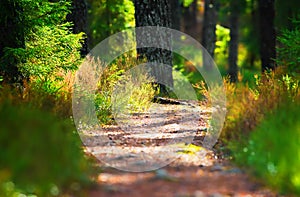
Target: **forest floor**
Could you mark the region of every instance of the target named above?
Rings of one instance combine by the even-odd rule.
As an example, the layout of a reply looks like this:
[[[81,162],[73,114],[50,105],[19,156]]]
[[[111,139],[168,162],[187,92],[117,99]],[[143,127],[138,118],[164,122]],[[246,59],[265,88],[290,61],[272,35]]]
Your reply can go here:
[[[153,197],[157,196],[166,197],[211,197],[234,196],[238,197],[247,196],[259,196],[263,197],[268,196],[280,196],[266,188],[256,180],[252,178],[244,171],[232,165],[228,158],[225,158],[214,150],[209,150],[205,148],[201,147],[203,139],[206,135],[208,123],[211,114],[211,110],[205,106],[195,107],[196,103],[186,103],[160,104],[154,103],[151,108],[147,113],[138,113],[117,117],[118,126],[112,125],[103,127],[101,131],[90,131],[86,136],[84,141],[87,151],[90,152],[100,160],[99,164],[102,169],[97,178],[97,186],[89,192],[89,196],[94,197],[108,196],[117,197],[125,197],[130,196],[135,197]]]

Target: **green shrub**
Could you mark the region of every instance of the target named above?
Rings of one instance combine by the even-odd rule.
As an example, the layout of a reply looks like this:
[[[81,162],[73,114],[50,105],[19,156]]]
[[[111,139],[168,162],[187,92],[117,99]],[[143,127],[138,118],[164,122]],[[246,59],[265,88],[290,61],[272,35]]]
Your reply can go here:
[[[294,19],[293,22],[294,23],[296,28],[292,30],[285,30],[283,31],[281,36],[278,37],[278,41],[279,41],[281,45],[280,44],[277,48],[278,53],[277,64],[287,67],[288,71],[293,75],[298,74],[299,76],[300,72],[300,30],[299,26],[300,22],[300,16],[299,14],[298,19]]]
[[[137,76],[126,75],[122,76],[122,80],[114,86],[113,99],[114,108],[115,112],[132,113],[138,113],[143,112],[149,109],[156,92],[152,85],[150,77],[141,74]],[[118,114],[113,114],[116,115]]]
[[[225,142],[229,142],[232,140],[241,140],[247,137],[250,132],[263,120],[266,114],[276,109],[287,100],[295,100],[300,97],[299,86],[299,81],[287,75],[282,75],[280,68],[275,72],[267,73],[260,78],[256,75],[256,84],[252,89],[248,85],[240,84],[234,84],[225,80],[226,93],[227,99],[227,115],[221,136],[221,140]]]
[[[233,151],[236,161],[240,164],[245,165],[251,169],[253,173],[270,185],[282,192],[291,192],[300,195],[300,173],[299,169],[300,163],[300,121],[299,117],[300,111],[300,104],[298,103],[289,102],[283,105],[273,112],[268,114],[265,118],[250,135],[249,139],[242,143],[233,142],[234,152]]]
[[[81,143],[73,125],[70,120],[64,121],[56,118],[48,113],[35,110],[24,105],[12,105],[10,102],[6,101],[0,104],[0,163],[0,196],[12,196],[12,192],[21,191],[24,193],[31,193],[40,196],[50,196],[60,194],[65,190],[79,190],[82,184],[88,183],[91,173],[91,167],[81,148]]]
[[[71,97],[72,95],[72,91],[73,79],[71,74],[62,81],[66,84],[55,94],[46,92],[41,88],[32,82],[24,82],[23,87],[5,84],[4,83],[2,87],[0,93],[0,104],[8,100],[15,105],[26,105],[32,108],[41,110],[53,114],[58,117],[63,118],[70,118],[72,114],[72,101]]]
[[[80,61],[80,55],[79,50],[81,47],[80,41],[82,37],[82,33],[77,35],[69,32],[70,24],[66,24],[62,25],[41,27],[33,33],[26,43],[26,48],[6,49],[6,57],[10,56],[16,58],[20,62],[18,66],[21,73],[32,81],[36,86],[44,91],[52,94],[58,92],[63,86],[63,81],[64,77],[68,71],[75,71]]]
[[[255,174],[277,189],[284,191],[292,191],[297,193],[299,189],[298,180],[299,174],[293,173],[299,165],[299,131],[299,119],[296,114],[299,113],[299,104],[292,104],[300,99],[299,85],[299,81],[292,77],[283,73],[280,67],[274,72],[266,73],[260,78],[256,75],[256,83],[254,87],[250,88],[246,85],[241,83],[236,84],[230,83],[227,79],[225,82],[227,101],[227,115],[220,140],[227,145],[226,148],[238,164],[252,169]],[[210,98],[210,94],[202,87],[207,98]],[[287,102],[287,108],[284,107]],[[291,163],[291,167],[288,163]]]
[[[83,37],[83,33],[75,34],[72,33],[72,24],[66,22],[66,17],[69,11],[71,1],[67,0],[51,2],[44,0],[14,0],[21,6],[22,12],[22,24],[24,28],[22,33],[24,36],[25,47],[21,48],[5,48],[4,52],[4,56],[0,58],[1,68],[2,69],[8,72],[11,67],[11,63],[14,62],[17,66],[23,79],[30,79],[31,82],[44,92],[55,94],[63,87],[63,80],[67,72],[76,70],[81,61],[80,53],[81,43]]]
[[[127,106],[131,112],[141,112],[145,110],[149,107],[154,96],[156,92],[151,84],[146,82],[151,82],[151,78],[145,75],[135,76],[139,78],[138,82],[139,80],[146,83],[138,84],[135,82],[137,78],[133,79],[128,75],[126,75],[126,71],[141,63],[142,61],[137,61],[136,57],[126,54],[119,58],[102,70],[100,78],[98,82],[98,87],[95,96],[95,103],[97,116],[99,120],[102,124],[108,124],[113,123],[112,106],[112,102],[111,98],[114,90],[119,89],[123,89],[128,91],[120,92],[116,96],[114,102],[115,107],[119,106],[120,102],[127,102],[122,104],[123,107]],[[130,98],[124,100],[126,94],[131,95]],[[100,65],[102,62],[96,61],[93,63]]]

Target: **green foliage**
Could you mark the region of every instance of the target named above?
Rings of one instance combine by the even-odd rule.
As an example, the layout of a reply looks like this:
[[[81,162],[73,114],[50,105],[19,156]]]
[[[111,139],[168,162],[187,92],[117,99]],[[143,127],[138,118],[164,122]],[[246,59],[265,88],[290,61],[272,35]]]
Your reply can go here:
[[[230,40],[230,29],[227,28],[217,24],[216,29],[216,34],[217,38],[215,52],[217,54],[227,54],[227,47],[228,43]]]
[[[95,104],[97,116],[99,120],[102,124],[105,124],[112,123],[112,118],[113,118],[111,109],[112,103],[111,98],[112,92],[114,87],[121,78],[121,76],[125,71],[126,67],[130,65],[128,64],[123,64],[122,58],[120,58],[110,65],[105,68],[101,71],[101,75],[97,85],[98,87],[96,92],[94,102],[95,100]],[[100,61],[95,60],[95,64],[101,65]]]
[[[142,84],[134,82],[136,81],[135,80],[131,79],[128,84],[130,84],[132,91],[132,93],[128,101],[128,106],[130,107],[130,111],[134,113],[140,112],[144,112],[149,109],[151,105],[151,101],[152,101],[156,93],[157,93],[155,89],[156,86],[151,83],[152,80],[146,75],[141,75],[139,80],[143,82]]]
[[[214,50],[215,56],[215,60],[217,65],[222,67],[223,73],[222,71],[223,76],[226,72],[227,68],[226,68],[228,56],[228,49],[230,38],[230,29],[227,28],[220,25],[217,25],[216,28],[216,35],[215,52]]]
[[[18,2],[22,8],[22,12],[23,24],[25,28],[25,37],[30,37],[30,31],[33,29],[38,29],[39,27],[55,25],[65,22],[67,14],[70,12],[71,1],[69,0],[64,0],[54,1],[50,2],[46,0],[13,0],[14,2]]]
[[[247,0],[245,9],[241,16],[240,23],[240,43],[242,44],[243,48],[239,48],[239,50],[246,54],[244,56],[243,58],[238,58],[242,61],[238,64],[247,69],[252,69],[252,70],[256,68],[259,72],[260,70],[261,72],[259,58],[260,39],[259,41],[260,34],[258,26],[259,17],[258,6],[258,1],[252,0]]]
[[[299,26],[300,22],[300,19],[296,20],[295,18],[294,23],[296,27],[296,28],[292,30],[286,30],[282,31],[282,34],[278,39],[281,44],[281,46],[277,47],[278,54],[277,63],[278,64],[287,67],[288,71],[294,75],[299,74],[300,72],[300,30]]]
[[[113,122],[112,107],[112,102],[114,102],[115,107],[124,107],[131,112],[141,112],[147,109],[150,105],[155,93],[154,87],[150,84],[151,80],[148,76],[142,74],[133,78],[126,74],[126,71],[143,62],[141,61],[137,61],[135,56],[133,56],[130,54],[125,54],[121,57],[120,57],[101,71],[101,75],[98,83],[98,87],[94,98],[97,116],[99,120],[102,124],[108,124]],[[101,65],[101,62],[96,60],[92,63],[96,64]],[[115,93],[114,101],[112,101],[112,98],[113,93]],[[146,82],[141,84],[136,81],[141,81]],[[120,92],[120,90],[124,90],[124,92]],[[129,98],[125,97],[129,95]]]
[[[258,78],[258,76],[261,76],[261,70],[259,69],[251,68],[247,68],[243,67],[239,69],[241,70],[240,71],[238,77],[240,82],[244,83],[242,84],[246,84],[250,87],[248,88],[255,88],[257,82],[256,78]]]
[[[250,88],[246,85],[240,83],[236,84],[231,83],[225,80],[225,84],[227,97],[227,115],[221,136],[221,141],[225,143],[232,154],[237,163],[253,170],[254,174],[276,188],[282,191],[288,191],[299,192],[299,173],[295,173],[298,169],[300,160],[299,159],[299,119],[297,115],[300,109],[298,101],[300,97],[299,81],[288,75],[283,73],[280,67],[275,72],[266,73],[261,77],[256,76],[256,83],[254,87]]]
[[[113,101],[114,106],[118,112],[127,113],[140,113],[145,111],[149,109],[151,105],[151,101],[152,101],[156,93],[153,87],[151,78],[146,75],[142,75],[143,71],[139,71],[137,75],[132,76],[131,74],[134,74],[134,72],[130,74],[122,76],[121,80],[114,86],[114,91],[113,93],[114,97]],[[117,115],[119,114],[114,114]]]
[[[91,0],[87,0],[90,5],[90,8],[88,12],[89,14],[89,30],[91,38],[90,42],[90,46],[93,47],[106,38],[110,36],[115,33],[119,32],[127,28],[133,27],[135,26],[134,13],[134,3],[130,0],[99,0],[95,1]]]
[[[179,87],[183,79],[193,85],[194,85],[200,82],[198,81],[203,81],[203,77],[193,64],[192,62],[188,61],[185,58],[175,53],[172,55],[174,56],[173,65],[173,74],[174,86]],[[194,56],[193,60],[198,61],[198,64],[201,65],[202,57],[195,53],[193,49],[187,46],[183,51],[185,53],[193,54]],[[196,95],[198,99],[203,99],[202,94],[197,91],[195,91]],[[177,96],[175,95],[167,95],[172,97],[173,98],[177,98]]]
[[[299,169],[300,163],[300,151],[299,147],[300,143],[300,118],[299,120],[300,107],[299,103],[288,102],[283,105],[273,112],[269,114],[265,118],[250,135],[249,140],[245,141],[244,144],[239,143],[235,143],[234,155],[237,162],[250,168],[254,174],[263,179],[267,183],[282,192],[290,192],[300,195],[300,173]]]
[[[3,78],[4,77],[0,76],[0,88],[1,90],[2,86],[1,84],[3,80]]]
[[[195,0],[180,0],[180,1],[183,5],[185,7],[189,7],[194,1]]]
[[[217,38],[215,56],[215,60],[220,69],[222,75],[225,76],[228,70],[228,43],[230,39],[229,33],[229,29],[222,26],[229,27],[230,25],[230,16],[232,12],[237,12],[239,17],[239,31],[238,60],[237,64],[242,72],[240,73],[244,79],[242,81],[246,83],[248,82],[253,83],[253,76],[243,76],[244,73],[247,74],[260,72],[259,45],[258,10],[258,2],[254,0],[244,0],[240,1],[236,0],[220,0],[220,8],[218,12],[218,23],[224,26],[217,25]],[[220,54],[219,50],[225,51]],[[218,46],[221,45],[222,47]]]
[[[24,27],[25,48],[6,48],[4,56],[2,59],[2,65],[8,64],[13,61],[18,62],[18,68],[22,75],[29,79],[41,89],[46,92],[55,93],[62,88],[61,82],[65,74],[69,71],[75,70],[80,62],[80,55],[79,50],[81,47],[81,40],[84,34],[73,34],[71,31],[71,24],[66,22],[65,20],[69,10],[70,1],[65,1],[51,2],[44,0],[17,0],[22,8],[22,20]]]
[[[267,73],[260,78],[256,74],[256,84],[251,88],[246,84],[240,83],[236,84],[232,83],[225,79],[224,81],[226,90],[227,104],[227,115],[221,136],[221,140],[226,143],[234,140],[238,141],[242,140],[249,135],[249,134],[264,118],[266,114],[276,109],[287,100],[296,100],[300,98],[299,89],[299,81],[287,75],[283,75],[279,68],[277,72],[271,73]],[[210,95],[203,85],[199,84],[201,91],[209,100]]]
[[[55,93],[46,91],[43,87],[40,87],[40,84],[35,84],[35,82],[30,82],[24,81],[22,86],[11,84],[10,85],[3,83],[0,93],[0,103],[1,103],[8,99],[14,104],[19,105],[28,105],[34,109],[38,109],[52,113],[59,117],[64,118],[70,118],[72,115],[72,97],[71,99],[72,93],[74,80],[73,73],[70,72],[63,76],[64,80],[60,82],[61,89]]]
[[[92,169],[80,148],[81,144],[74,127],[69,120],[65,121],[60,120],[49,114],[38,110],[34,110],[26,105],[13,105],[8,101],[0,103],[0,121],[5,124],[0,124],[0,146],[1,150],[0,157],[0,196],[11,196],[19,191],[26,194],[35,194],[39,196],[54,196],[60,194],[65,190],[79,190],[83,183],[88,183],[90,174]]]
[[[36,31],[31,33],[31,37],[26,43],[26,48],[9,49],[5,52],[7,56],[13,56],[21,62],[18,66],[20,71],[27,77],[30,77],[37,85],[41,86],[43,90],[53,94],[61,88],[59,82],[63,80],[63,76],[69,71],[74,71],[79,63],[80,58],[79,49],[81,48],[80,39],[82,38],[82,34],[78,34],[78,35],[70,33],[70,23],[57,26],[45,26],[40,28]]]
[[[188,61],[183,60],[182,62],[175,62],[177,63],[173,65],[173,67],[176,71],[181,73],[191,84],[194,84],[200,81],[201,80],[203,80],[203,78],[202,76],[192,63]],[[177,73],[173,72],[173,75],[176,76],[176,74]]]

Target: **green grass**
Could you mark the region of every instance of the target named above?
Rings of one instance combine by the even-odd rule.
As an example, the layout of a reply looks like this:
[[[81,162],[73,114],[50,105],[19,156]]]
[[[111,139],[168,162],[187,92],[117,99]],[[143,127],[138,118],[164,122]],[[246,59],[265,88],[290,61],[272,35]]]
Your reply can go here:
[[[90,176],[92,172],[91,166],[81,148],[81,143],[75,129],[70,120],[61,120],[48,113],[33,109],[24,105],[13,105],[8,101],[0,103],[0,174],[0,196],[13,196],[19,193],[28,194],[35,194],[38,196],[52,196],[60,194],[67,190],[75,192],[82,186],[90,182]],[[74,189],[74,185],[78,186]]]
[[[300,195],[300,169],[299,171],[300,163],[300,121],[299,117],[300,111],[300,104],[290,102],[283,105],[273,112],[268,114],[265,118],[250,135],[248,140],[242,143],[233,142],[235,148],[233,149],[236,160],[239,164],[247,166],[252,171],[254,175],[258,176],[268,184],[280,192],[289,193]]]

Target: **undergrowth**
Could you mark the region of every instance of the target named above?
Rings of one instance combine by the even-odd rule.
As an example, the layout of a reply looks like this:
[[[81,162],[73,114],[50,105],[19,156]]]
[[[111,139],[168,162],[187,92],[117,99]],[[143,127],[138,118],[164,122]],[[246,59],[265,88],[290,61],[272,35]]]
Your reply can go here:
[[[286,74],[283,74],[279,67],[275,72],[266,73],[261,77],[256,76],[256,85],[251,88],[243,84],[235,84],[231,83],[227,80],[225,80],[225,85],[227,97],[227,116],[221,138],[223,141],[228,142],[232,140],[238,140],[248,135],[264,118],[266,114],[271,112],[278,108],[283,103],[289,100],[296,100],[299,96],[299,82]]]
[[[37,84],[33,81],[24,81],[22,86],[19,85],[3,84],[1,88],[0,95],[0,103],[2,103],[6,100],[9,100],[12,104],[16,105],[20,104],[21,105],[26,105],[32,108],[38,109],[49,112],[59,117],[64,118],[70,118],[72,114],[72,97],[73,75],[71,72],[64,75],[64,79],[63,84],[59,91],[54,92],[56,93],[46,91],[45,89],[40,87],[40,84]]]
[[[0,157],[0,196],[8,197],[15,196],[60,196],[66,193],[76,193],[79,195],[81,188],[88,186],[92,183],[92,178],[96,172],[91,157],[85,155],[82,149],[82,145],[71,118],[72,114],[72,99],[73,73],[70,72],[63,75],[64,80],[60,89],[54,93],[43,88],[40,83],[36,84],[35,80],[29,81],[24,81],[22,86],[15,84],[1,84],[0,99],[0,123],[0,143],[1,150]]]
[[[282,103],[280,107],[267,114],[264,119],[250,134],[248,138],[243,141],[230,143],[236,163],[245,166],[254,174],[276,190],[282,193],[291,193],[300,195],[300,173],[299,169],[300,163],[300,121],[299,117],[300,109],[300,102],[291,102]]]
[[[278,68],[273,72],[266,73],[260,77],[256,76],[256,81],[255,86],[250,87],[242,83],[235,84],[224,78],[227,100],[227,114],[224,126],[218,144],[226,153],[230,155],[237,164],[247,169],[254,175],[262,180],[268,185],[280,192],[296,194],[300,195],[300,176],[299,172],[300,160],[300,154],[299,150],[300,142],[300,123],[298,115],[300,112],[300,82],[295,78],[285,73],[285,68]],[[199,83],[196,87],[201,90],[205,97],[210,101],[212,96],[203,83]]]
[[[97,84],[97,88],[95,96],[95,100],[96,110],[97,116],[101,124],[110,124],[114,122],[114,118],[113,116],[112,109],[120,108],[126,107],[128,112],[142,112],[146,110],[150,107],[152,99],[157,92],[152,84],[152,78],[144,72],[140,70],[135,76],[135,70],[132,70],[134,67],[142,63],[143,60],[136,60],[136,58],[130,55],[125,55],[116,60],[111,64],[104,68],[100,71],[101,75],[100,76]],[[93,60],[95,64],[101,65],[101,61]]]
[[[0,124],[0,146],[1,150],[0,157],[0,192],[1,196],[12,196],[24,194],[34,194],[38,196],[56,196],[69,190],[72,192],[78,192],[83,185],[89,183],[93,173],[93,168],[88,158],[84,155],[79,137],[70,119],[62,120],[44,111],[39,110],[23,104],[12,104],[10,100],[1,101],[0,108],[0,121],[5,124]]]
[[[296,79],[287,74],[279,67],[275,72],[266,73],[261,77],[256,76],[256,83],[254,87],[250,87],[241,83],[235,84],[229,82],[229,80],[224,79],[227,97],[227,115],[223,129],[220,138],[220,142],[226,145],[226,149],[233,158],[236,163],[250,170],[253,174],[261,179],[267,184],[273,187],[280,192],[291,192],[295,194],[299,194],[300,188],[300,176],[298,172],[298,168],[300,164],[299,154],[299,118],[300,82]],[[209,93],[205,91],[206,96],[209,98]]]

